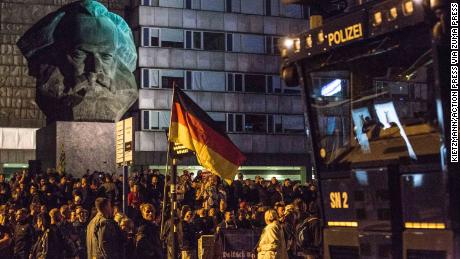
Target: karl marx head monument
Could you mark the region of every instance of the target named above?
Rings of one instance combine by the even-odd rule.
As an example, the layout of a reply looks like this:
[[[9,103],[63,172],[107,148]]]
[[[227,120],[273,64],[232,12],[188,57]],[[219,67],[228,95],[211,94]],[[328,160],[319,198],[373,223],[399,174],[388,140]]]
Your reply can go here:
[[[18,46],[28,61],[29,73],[37,79],[36,92],[36,99],[37,103],[46,116],[48,124],[58,120],[65,121],[118,121],[136,100],[138,95],[136,82],[132,73],[135,69],[137,57],[131,30],[121,17],[108,11],[102,4],[91,0],[84,0],[69,4],[43,18],[26,32],[17,43]]]

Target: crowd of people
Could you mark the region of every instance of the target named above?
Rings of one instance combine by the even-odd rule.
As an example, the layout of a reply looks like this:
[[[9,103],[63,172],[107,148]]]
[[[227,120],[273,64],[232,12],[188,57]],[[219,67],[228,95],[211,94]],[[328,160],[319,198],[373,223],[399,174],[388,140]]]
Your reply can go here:
[[[128,206],[124,214],[122,210],[122,177],[96,172],[87,172],[83,177],[77,178],[49,169],[46,172],[31,174],[26,170],[13,174],[8,180],[0,173],[0,258],[163,258],[173,258],[171,247],[173,242],[172,224],[169,202],[163,203],[164,194],[169,196],[170,179],[156,170],[147,170],[140,172],[133,172],[129,178]],[[263,229],[259,242],[254,249],[254,254],[261,258],[297,258],[314,257],[319,255],[320,233],[312,226],[319,225],[316,187],[314,183],[302,184],[286,179],[281,182],[274,177],[268,181],[258,176],[253,180],[247,179],[241,174],[230,184],[205,171],[198,171],[196,175],[184,170],[177,183],[177,229],[178,253],[182,259],[197,257],[197,241],[201,235],[216,235],[223,229]]]

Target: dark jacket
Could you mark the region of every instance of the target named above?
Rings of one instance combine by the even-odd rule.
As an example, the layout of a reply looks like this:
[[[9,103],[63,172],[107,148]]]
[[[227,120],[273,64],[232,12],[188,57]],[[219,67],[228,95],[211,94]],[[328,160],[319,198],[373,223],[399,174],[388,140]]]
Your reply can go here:
[[[64,257],[64,252],[61,248],[62,244],[64,241],[62,236],[60,232],[57,227],[52,225],[52,226],[40,234],[32,249],[32,258],[45,259],[60,259]]]
[[[197,246],[196,237],[196,232],[195,227],[193,223],[188,223],[184,221],[179,222],[178,233],[178,239],[179,247],[181,251],[189,251],[196,250]]]
[[[214,228],[212,220],[212,218],[208,217],[199,217],[195,219],[193,223],[194,223],[196,228],[196,232],[201,235],[211,235],[213,232],[213,228]]]
[[[136,254],[138,259],[150,258],[159,259],[163,258],[159,236],[159,227],[155,224],[142,219],[136,235]]]
[[[18,223],[15,227],[14,234],[14,254],[15,258],[28,258],[34,239],[34,229],[30,223],[26,221],[26,222],[22,223]]]
[[[95,217],[89,222],[87,229],[87,248],[88,258],[107,259],[118,259],[123,257],[123,234],[121,230],[114,220],[105,218],[101,213],[97,213]]]

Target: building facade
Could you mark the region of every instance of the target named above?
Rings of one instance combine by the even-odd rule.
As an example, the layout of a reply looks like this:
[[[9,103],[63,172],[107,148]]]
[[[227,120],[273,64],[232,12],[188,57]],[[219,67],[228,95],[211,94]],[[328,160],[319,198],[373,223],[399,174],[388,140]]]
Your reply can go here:
[[[169,126],[172,87],[174,83],[181,88],[209,114],[228,134],[232,140],[248,158],[241,170],[250,175],[260,174],[282,178],[304,179],[308,161],[300,92],[300,88],[287,88],[279,77],[280,58],[278,47],[281,37],[300,32],[308,28],[307,13],[300,5],[285,6],[278,0],[142,0],[133,5],[129,21],[133,31],[139,54],[137,77],[139,84],[139,100],[133,112],[136,123],[134,165],[144,168],[163,168],[166,162],[167,140],[165,131]],[[198,169],[196,161],[192,159],[186,159],[180,162],[184,168]]]

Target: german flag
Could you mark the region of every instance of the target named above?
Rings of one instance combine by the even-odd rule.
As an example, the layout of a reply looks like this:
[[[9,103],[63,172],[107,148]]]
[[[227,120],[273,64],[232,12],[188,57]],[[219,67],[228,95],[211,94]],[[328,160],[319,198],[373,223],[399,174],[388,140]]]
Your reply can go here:
[[[239,167],[246,159],[241,152],[232,142],[222,129],[210,118],[208,114],[204,111],[195,103],[179,88],[175,87],[173,91],[173,101],[171,113],[171,122],[169,130],[169,142],[179,143],[195,152],[198,161],[200,165],[217,175],[228,181],[234,179]]]

